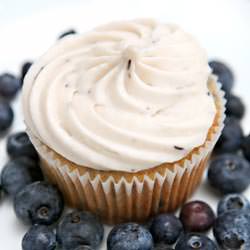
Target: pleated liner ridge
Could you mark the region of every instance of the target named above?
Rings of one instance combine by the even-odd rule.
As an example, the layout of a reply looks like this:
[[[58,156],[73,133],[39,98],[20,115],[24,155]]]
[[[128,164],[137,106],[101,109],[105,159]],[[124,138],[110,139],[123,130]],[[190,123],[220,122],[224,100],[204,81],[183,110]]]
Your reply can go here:
[[[76,165],[54,151],[41,142],[28,130],[27,131],[41,158],[42,168],[44,173],[48,180],[57,185],[63,194],[65,199],[69,206],[91,211],[99,216],[106,223],[111,224],[129,221],[143,221],[156,214],[164,212],[171,212],[175,210],[186,201],[198,186],[201,180],[212,150],[220,135],[222,130],[225,117],[225,104],[224,93],[221,89],[221,85],[217,83],[209,85],[210,91],[214,96],[217,112],[213,125],[210,129],[205,143],[201,146],[193,150],[190,154],[180,161],[173,163],[165,163],[147,170],[134,173],[111,171],[100,171],[83,166]]]

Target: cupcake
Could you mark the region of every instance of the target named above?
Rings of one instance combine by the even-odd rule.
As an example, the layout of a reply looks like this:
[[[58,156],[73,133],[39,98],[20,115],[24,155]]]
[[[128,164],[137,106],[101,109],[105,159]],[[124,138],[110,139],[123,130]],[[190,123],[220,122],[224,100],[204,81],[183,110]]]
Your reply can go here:
[[[223,127],[225,101],[219,84],[209,68],[206,52],[199,44],[196,39],[176,25],[159,23],[150,19],[143,19],[111,23],[97,28],[85,34],[67,36],[60,40],[34,64],[25,79],[22,98],[25,122],[27,126],[27,131],[40,156],[44,173],[49,180],[60,188],[70,206],[88,210],[98,215],[107,223],[117,223],[127,221],[143,221],[160,212],[173,211],[187,199],[199,184],[210,155]]]

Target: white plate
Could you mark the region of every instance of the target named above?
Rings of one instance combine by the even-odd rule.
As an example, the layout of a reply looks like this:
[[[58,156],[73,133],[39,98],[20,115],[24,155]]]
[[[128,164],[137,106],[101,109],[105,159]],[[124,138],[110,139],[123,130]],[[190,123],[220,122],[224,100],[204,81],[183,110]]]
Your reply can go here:
[[[6,0],[0,0],[0,72],[7,70],[17,72],[22,62],[27,59],[34,59],[43,53],[53,43],[60,32],[72,27],[81,32],[85,31],[98,24],[117,19],[124,19],[140,17],[154,17],[166,22],[175,22],[198,37],[211,58],[220,58],[231,64],[237,77],[235,92],[243,97],[246,103],[250,108],[250,74],[249,70],[250,52],[250,0],[178,0],[126,0],[122,1],[112,0],[73,0],[69,1],[63,0],[24,1]],[[6,250],[21,249],[21,240],[28,228],[18,221],[13,212],[11,200],[4,199],[0,204],[0,237],[2,248]],[[215,208],[218,198],[208,187],[205,182],[191,199],[201,199],[209,203]],[[19,98],[14,102],[15,112],[15,121],[12,131],[17,131],[24,128]],[[5,139],[0,140],[0,169],[7,160],[5,149]],[[249,134],[250,120],[249,114],[244,121],[245,132]],[[250,199],[250,189],[245,193]],[[105,249],[105,240],[101,249]]]

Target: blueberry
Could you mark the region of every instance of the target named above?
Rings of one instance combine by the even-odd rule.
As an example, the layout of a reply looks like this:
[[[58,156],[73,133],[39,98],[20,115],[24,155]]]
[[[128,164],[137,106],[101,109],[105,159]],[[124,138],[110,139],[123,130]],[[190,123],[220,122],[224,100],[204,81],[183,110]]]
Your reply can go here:
[[[211,207],[206,203],[202,201],[193,201],[188,203],[187,203],[182,207],[180,215],[180,218],[186,231],[195,232],[204,232],[211,228],[213,224],[215,219],[215,215]]]
[[[250,213],[250,203],[245,196],[244,196],[240,194],[229,194],[225,196],[224,195],[223,199],[219,202],[217,212],[219,216],[224,213],[233,210],[238,210],[239,212],[243,210],[248,210]]]
[[[249,226],[250,222],[250,216],[248,212],[240,211],[236,210],[232,210],[224,213],[220,216],[217,219],[214,225],[213,232],[216,239],[219,245],[224,249],[232,249],[237,250],[235,249],[244,250],[249,250],[250,248],[250,230]]]
[[[2,193],[2,186],[0,184],[0,201],[1,203]]]
[[[153,249],[154,250],[175,250],[173,248],[168,246],[169,245],[162,244],[158,244],[160,245],[156,245]]]
[[[63,210],[64,205],[63,204],[63,200],[61,194],[56,187],[49,184],[45,182],[38,181],[33,183],[26,186],[17,193],[14,199],[14,209],[17,216],[19,218],[26,223],[39,224],[43,224],[48,225],[52,224],[58,220]]]
[[[215,243],[210,239],[207,236],[199,234],[194,234],[188,233],[190,234],[186,234],[182,235],[182,236],[177,243],[176,247],[174,248],[177,250],[216,250],[218,249]]]
[[[153,218],[150,218],[150,219],[142,224],[146,229],[150,230],[151,224],[152,226]]]
[[[232,71],[225,63],[218,61],[217,61],[214,60],[209,62],[209,66],[211,67],[213,74],[217,75],[218,77],[219,82],[222,83],[222,89],[228,94],[230,93],[233,87],[234,83],[234,75]]]
[[[51,229],[46,226],[42,225],[33,225],[23,238],[22,243],[22,250],[54,250],[56,247],[56,237],[54,233]]]
[[[243,132],[240,124],[238,120],[234,118],[230,117],[228,117],[225,121],[225,126],[219,139],[215,147],[215,151],[217,154],[224,153],[234,153],[240,149],[243,137]]]
[[[250,135],[246,136],[245,138],[243,138],[241,146],[243,153],[245,157],[249,162],[250,160]]]
[[[79,246],[71,250],[95,250],[93,248],[87,245],[81,245],[83,246]]]
[[[23,84],[23,81],[25,76],[32,65],[32,62],[28,62],[30,61],[26,62],[22,65],[21,70],[21,74],[20,81],[21,79],[21,84]]]
[[[18,79],[13,75],[8,73],[3,73],[5,74],[0,75],[0,97],[7,99],[10,99],[14,97],[17,93],[20,87],[20,80]]]
[[[9,104],[4,102],[0,102],[0,135],[1,135],[7,131],[9,129],[12,124],[14,118],[14,114],[12,109],[10,105]]]
[[[36,150],[30,140],[26,132],[19,132],[10,135],[7,140],[7,151],[10,157],[14,157],[12,158],[23,156],[32,157],[30,158],[38,159],[38,155]]]
[[[248,162],[242,157],[238,155],[232,154],[223,154],[214,158],[211,162],[208,172],[208,179],[212,187],[216,188],[218,190],[223,194],[234,193],[240,193],[244,191],[248,186],[250,182],[250,166]]]
[[[232,116],[238,119],[242,119],[245,113],[245,106],[240,97],[234,95],[230,95],[227,99],[226,108],[226,113],[228,116]]]
[[[63,32],[58,38],[58,39],[62,39],[62,38],[67,36],[70,35],[75,35],[77,33],[74,29],[70,29],[70,30]]]
[[[74,211],[74,212],[67,214],[61,221],[58,226],[57,231],[57,239],[60,246],[64,249],[73,249],[82,245],[87,245],[95,248],[100,245],[103,238],[104,230],[103,226],[97,217],[90,213],[85,211]]]
[[[152,224],[150,228],[150,231],[153,237],[155,243],[165,243],[170,245],[175,243],[183,230],[183,227],[181,221],[175,216],[171,214],[162,214],[157,216],[153,219]]]
[[[124,224],[116,225],[111,231],[108,236],[107,243],[107,250],[152,250],[153,248],[153,240],[152,236],[148,230],[142,226],[138,224],[134,223],[128,223]]]
[[[43,180],[43,176],[39,166],[36,161],[26,157],[21,157],[13,160],[10,160],[4,167],[1,174],[1,180],[2,186],[5,192],[12,196],[13,196],[19,191],[27,185],[39,180]]]

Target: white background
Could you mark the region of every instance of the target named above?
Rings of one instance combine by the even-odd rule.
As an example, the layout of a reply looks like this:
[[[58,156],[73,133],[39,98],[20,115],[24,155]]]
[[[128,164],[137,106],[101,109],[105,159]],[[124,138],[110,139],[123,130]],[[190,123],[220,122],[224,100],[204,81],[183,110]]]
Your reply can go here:
[[[235,93],[240,94],[249,108],[250,106],[250,29],[250,0],[121,0],[45,0],[41,1],[17,0],[0,0],[0,72],[8,71],[17,73],[23,60],[34,59],[43,53],[48,47],[54,43],[59,33],[70,28],[75,28],[81,33],[99,24],[118,19],[124,19],[140,17],[153,17],[166,22],[173,22],[178,24],[195,35],[207,50],[209,57],[223,59],[231,65],[236,74],[236,80]],[[6,198],[0,202],[0,235],[1,249],[8,250],[21,250],[21,239],[28,228],[15,218],[12,207],[11,201]],[[218,196],[211,191],[205,181],[193,198],[197,198],[207,201],[215,208]],[[16,116],[13,131],[23,129],[21,109],[18,100],[14,103]],[[0,138],[0,170],[8,159],[5,152],[5,141]],[[243,122],[245,133],[250,133],[250,117],[248,114]],[[245,193],[250,199],[250,189]]]

